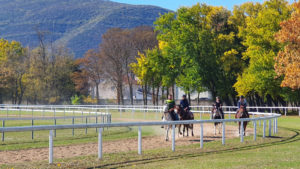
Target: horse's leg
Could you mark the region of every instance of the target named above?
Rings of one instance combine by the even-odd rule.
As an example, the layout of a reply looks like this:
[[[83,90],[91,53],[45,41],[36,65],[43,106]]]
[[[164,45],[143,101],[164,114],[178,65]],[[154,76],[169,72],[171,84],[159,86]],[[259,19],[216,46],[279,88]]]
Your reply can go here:
[[[186,125],[183,125],[183,138],[185,134],[185,131]]]
[[[181,124],[179,124],[178,129],[178,138],[180,134],[181,135],[182,135],[181,128]]]
[[[194,136],[193,129],[193,124],[191,124],[192,136],[193,137]]]
[[[216,135],[216,122],[214,125],[214,135]]]
[[[245,122],[244,125],[244,136],[246,135],[245,132],[246,134],[246,130],[247,124],[248,122]]]
[[[189,128],[187,124],[187,138],[189,135]]]
[[[241,123],[239,122],[238,121],[239,125],[239,135],[240,133],[240,127]]]
[[[166,141],[168,141],[168,136],[169,126],[166,126]]]

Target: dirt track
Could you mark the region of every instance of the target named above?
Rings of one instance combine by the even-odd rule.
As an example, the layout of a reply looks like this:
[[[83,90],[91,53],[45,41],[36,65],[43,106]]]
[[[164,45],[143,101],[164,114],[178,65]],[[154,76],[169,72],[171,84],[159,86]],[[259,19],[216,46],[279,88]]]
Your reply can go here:
[[[39,161],[48,159],[48,148],[40,148],[36,149],[32,149],[13,151],[0,151],[0,164],[18,163],[32,161]],[[86,143],[88,144],[72,145],[68,146],[54,147],[54,158],[68,158],[76,156],[92,155],[97,154],[97,143]],[[123,140],[109,141],[103,142],[103,153],[110,153],[132,151],[137,151],[137,138],[135,139],[129,139]],[[142,146],[143,150],[160,148],[167,147],[171,147],[171,131],[169,134],[170,141],[166,142],[163,135],[159,136],[150,137],[146,137],[142,139]],[[176,145],[187,145],[192,144],[199,143],[200,129],[200,125],[194,125],[194,137],[178,137],[176,129]],[[214,135],[214,129],[213,124],[204,124],[204,141],[206,142],[221,139],[221,134]],[[226,125],[226,138],[238,137],[237,127]],[[251,130],[247,130],[247,135],[251,133]],[[161,129],[160,133],[165,130]]]

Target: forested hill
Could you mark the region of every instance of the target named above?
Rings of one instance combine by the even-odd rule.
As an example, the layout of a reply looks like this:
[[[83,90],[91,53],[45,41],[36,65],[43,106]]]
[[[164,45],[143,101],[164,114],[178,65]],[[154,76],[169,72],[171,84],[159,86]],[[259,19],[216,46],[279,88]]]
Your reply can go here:
[[[115,27],[126,28],[130,28],[142,25],[153,25],[153,23],[159,15],[169,11],[160,7],[139,5],[133,5],[118,3],[106,0],[0,0],[0,38],[4,38],[10,40],[15,40],[19,41],[25,46],[35,47],[38,43],[36,29],[48,32],[46,36],[48,42],[54,42],[57,44],[63,44],[72,50],[76,57],[82,57],[87,50],[92,48],[96,48],[101,41],[101,35],[106,32],[109,28]]]

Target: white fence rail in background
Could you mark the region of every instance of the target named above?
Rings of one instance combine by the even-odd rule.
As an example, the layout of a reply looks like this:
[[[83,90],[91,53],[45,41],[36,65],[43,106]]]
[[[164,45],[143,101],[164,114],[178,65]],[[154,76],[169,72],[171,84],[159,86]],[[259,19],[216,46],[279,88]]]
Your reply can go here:
[[[247,121],[252,121],[254,126],[253,130],[253,139],[256,140],[257,134],[256,136],[257,128],[256,123],[259,122],[259,123],[263,122],[263,137],[265,137],[266,127],[266,122],[269,121],[269,136],[273,135],[272,134],[272,123],[273,125],[273,133],[277,133],[277,119],[281,116],[280,114],[260,112],[249,112],[252,116],[252,118],[244,119],[230,119],[208,120],[201,120],[179,121],[171,121],[139,122],[113,123],[83,124],[57,125],[49,125],[17,127],[4,127],[0,128],[0,132],[13,132],[34,131],[49,130],[49,163],[53,163],[53,131],[61,129],[68,129],[99,128],[98,137],[98,158],[101,159],[103,155],[102,152],[102,129],[106,127],[129,127],[138,126],[138,154],[142,154],[142,126],[159,126],[164,125],[171,126],[172,134],[172,151],[175,151],[175,125],[182,124],[200,124],[200,147],[203,148],[203,129],[204,131],[203,123],[212,123],[219,122],[223,124],[222,133],[222,144],[226,145],[225,144],[226,134],[226,123],[233,122],[239,122],[243,123]],[[144,108],[142,107],[125,107],[115,106],[117,107],[109,106],[104,106],[104,109],[111,110],[124,110],[124,109],[128,110],[157,111],[155,112],[161,111],[161,107]],[[42,107],[44,109],[48,108],[56,110],[60,108],[65,110],[68,109],[86,109],[88,108],[92,110],[96,109],[101,110],[103,108],[95,107],[71,106],[73,107],[55,106],[45,107]],[[242,143],[244,140],[244,135],[240,133],[240,139]],[[198,112],[206,113],[210,111],[204,109]],[[236,111],[227,111],[228,114],[234,114]],[[2,109],[7,109],[10,107],[2,105]],[[34,108],[29,106],[27,108],[32,109]],[[244,133],[243,128],[242,128],[241,133]],[[41,109],[41,106],[37,108]]]
[[[143,105],[14,105],[2,104],[0,107],[2,110],[15,108],[16,109],[27,109],[54,110],[80,110],[84,109],[99,110],[132,110],[153,111],[160,111],[163,107],[164,106]],[[289,110],[299,111],[298,112],[299,117],[300,115],[300,107],[293,107],[289,106],[285,107],[270,107],[248,106],[247,108],[252,110],[256,110],[256,112],[262,112],[262,110],[272,113],[275,113],[276,110],[280,110],[283,111],[285,116],[286,116]],[[200,105],[198,106],[190,106],[193,111],[208,109],[207,110],[211,108],[211,106],[206,106]],[[237,107],[235,106],[223,106],[224,111],[232,111],[237,109]]]

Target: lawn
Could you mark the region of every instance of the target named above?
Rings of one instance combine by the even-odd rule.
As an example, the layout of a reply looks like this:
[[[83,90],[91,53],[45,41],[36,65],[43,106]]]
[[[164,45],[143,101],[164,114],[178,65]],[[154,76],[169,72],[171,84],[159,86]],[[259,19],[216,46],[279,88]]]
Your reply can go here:
[[[204,143],[204,148],[200,150],[199,144],[195,144],[188,146],[176,146],[176,152],[172,152],[169,148],[150,150],[144,151],[142,156],[137,155],[136,151],[132,152],[104,154],[104,158],[98,161],[96,155],[76,157],[75,158],[59,159],[55,159],[55,164],[49,166],[46,161],[34,162],[30,162],[1,167],[28,168],[32,167],[39,168],[56,168],[60,166],[59,168],[116,168],[120,167],[131,168],[300,168],[300,161],[299,157],[300,151],[300,138],[299,134],[300,130],[300,117],[281,117],[278,122],[279,128],[279,133],[272,137],[268,137],[264,139],[260,136],[262,135],[261,127],[259,132],[257,141],[254,141],[252,136],[245,137],[245,142],[241,144],[239,138],[231,139],[226,139],[226,145],[224,146],[218,141]],[[136,129],[134,129],[132,133],[132,137],[136,137]],[[88,140],[96,142],[96,137],[92,137]],[[147,131],[143,130],[143,136],[147,136]],[[128,138],[130,132],[123,137],[123,139]],[[151,136],[151,128],[148,131],[148,136]],[[104,136],[107,140],[112,136]],[[114,139],[122,138],[117,135]]]

